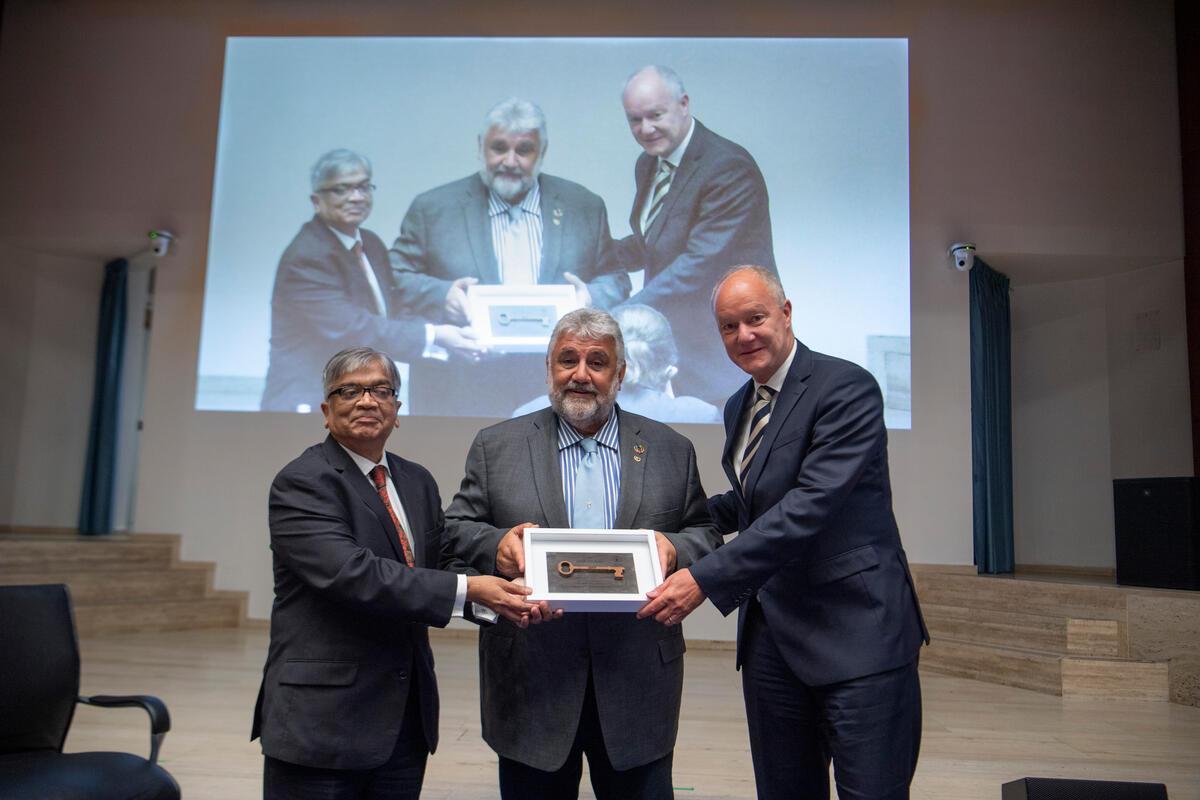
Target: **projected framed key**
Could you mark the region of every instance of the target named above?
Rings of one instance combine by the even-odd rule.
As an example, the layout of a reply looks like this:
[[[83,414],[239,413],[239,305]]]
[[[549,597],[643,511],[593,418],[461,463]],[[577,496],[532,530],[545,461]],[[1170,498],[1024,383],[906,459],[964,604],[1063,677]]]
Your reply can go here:
[[[480,344],[497,353],[541,353],[546,350],[555,324],[565,314],[579,307],[574,287],[570,285],[474,285],[467,288],[471,327],[476,331]]]
[[[572,611],[635,612],[647,601],[646,592],[663,582],[653,530],[631,530],[526,528],[524,535],[526,582],[533,590],[530,601],[547,600],[552,607]]]

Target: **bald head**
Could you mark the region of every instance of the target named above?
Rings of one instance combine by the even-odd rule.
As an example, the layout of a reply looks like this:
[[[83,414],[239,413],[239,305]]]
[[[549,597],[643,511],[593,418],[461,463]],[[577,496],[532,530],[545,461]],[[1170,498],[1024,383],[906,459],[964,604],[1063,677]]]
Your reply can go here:
[[[766,383],[788,358],[795,343],[791,327],[791,303],[785,298],[781,285],[773,272],[757,266],[742,266],[728,272],[713,291],[713,311],[727,354],[732,362],[760,383]]]

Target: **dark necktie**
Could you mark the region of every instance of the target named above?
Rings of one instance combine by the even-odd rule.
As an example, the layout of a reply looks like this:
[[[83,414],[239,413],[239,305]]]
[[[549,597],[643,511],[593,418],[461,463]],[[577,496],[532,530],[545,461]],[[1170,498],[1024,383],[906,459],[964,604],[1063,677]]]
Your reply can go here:
[[[378,494],[389,514],[394,525],[400,541],[405,561],[409,567],[415,566],[414,560],[408,538],[401,524],[388,496],[386,480],[387,470],[383,465],[377,465],[370,471],[369,475],[376,488]]]
[[[776,390],[764,385],[758,388],[756,401],[753,407],[746,446],[739,467],[739,482],[744,486],[751,462],[761,442],[770,417],[771,402]]]

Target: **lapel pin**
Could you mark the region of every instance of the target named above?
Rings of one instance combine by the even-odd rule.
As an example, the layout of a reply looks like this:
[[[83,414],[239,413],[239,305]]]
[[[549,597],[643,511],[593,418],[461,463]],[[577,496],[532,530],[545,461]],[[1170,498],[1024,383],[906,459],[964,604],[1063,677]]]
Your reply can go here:
[[[552,210],[553,224],[557,226],[561,224],[561,220],[563,216],[563,212],[561,208],[556,208]]]
[[[639,442],[633,447],[634,455],[633,460],[636,462],[640,462],[642,459],[642,455],[646,452],[646,448],[644,444]]]
[[[634,455],[633,460],[635,462],[640,462],[643,458],[639,455]]]

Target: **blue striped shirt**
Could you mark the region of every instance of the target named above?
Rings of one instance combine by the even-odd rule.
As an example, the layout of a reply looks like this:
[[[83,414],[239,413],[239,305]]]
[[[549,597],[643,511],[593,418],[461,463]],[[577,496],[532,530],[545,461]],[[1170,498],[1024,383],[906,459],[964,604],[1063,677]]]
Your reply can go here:
[[[495,254],[501,283],[525,285],[538,283],[542,253],[543,228],[540,205],[540,181],[535,180],[530,190],[517,206],[511,206],[489,189],[488,202],[493,250]],[[510,208],[518,208],[517,221],[513,220],[509,212]]]
[[[614,528],[620,489],[620,468],[618,415],[615,409],[609,418],[594,436],[599,446],[596,451],[601,463],[605,489],[604,518],[606,528]],[[584,454],[580,441],[585,438],[563,419],[558,417],[558,432],[559,456],[565,502],[570,526],[574,527],[573,504],[575,478],[578,466]]]

